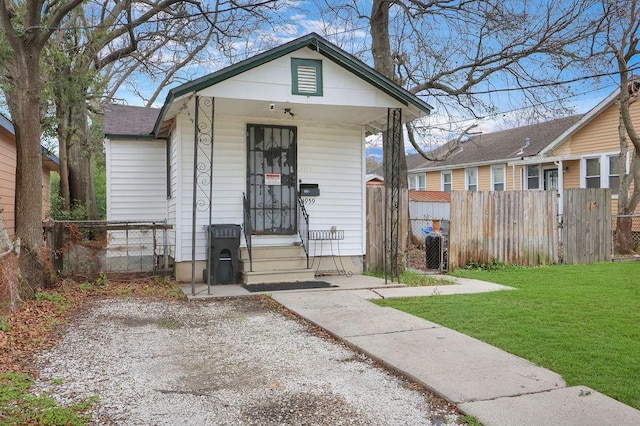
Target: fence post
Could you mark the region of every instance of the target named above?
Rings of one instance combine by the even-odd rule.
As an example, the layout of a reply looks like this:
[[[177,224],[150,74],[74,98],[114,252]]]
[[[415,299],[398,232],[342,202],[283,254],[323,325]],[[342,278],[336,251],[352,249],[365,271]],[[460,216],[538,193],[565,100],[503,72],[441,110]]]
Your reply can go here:
[[[64,247],[64,234],[65,230],[64,223],[55,221],[52,228],[53,238],[52,244],[53,252],[53,266],[55,271],[62,273],[64,266],[64,255],[63,251]]]

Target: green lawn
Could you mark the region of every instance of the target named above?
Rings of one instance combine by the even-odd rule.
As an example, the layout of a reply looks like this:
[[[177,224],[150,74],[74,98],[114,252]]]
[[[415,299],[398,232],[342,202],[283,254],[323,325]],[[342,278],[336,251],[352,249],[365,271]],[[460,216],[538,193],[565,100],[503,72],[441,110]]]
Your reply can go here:
[[[569,385],[586,385],[636,408],[640,409],[640,263],[603,263],[590,265],[559,265],[537,268],[524,268],[493,271],[474,271],[458,270],[455,275],[484,280],[516,287],[517,291],[504,291],[480,294],[384,300],[376,302],[383,306],[390,306],[475,337],[561,374]]]

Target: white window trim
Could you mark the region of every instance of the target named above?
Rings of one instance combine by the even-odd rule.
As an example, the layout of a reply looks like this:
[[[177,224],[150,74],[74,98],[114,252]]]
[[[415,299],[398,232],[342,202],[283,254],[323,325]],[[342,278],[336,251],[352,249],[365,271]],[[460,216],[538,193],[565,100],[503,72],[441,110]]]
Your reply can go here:
[[[445,181],[444,177],[447,173],[450,177],[450,181],[449,184],[451,188],[450,187],[450,192],[454,191],[453,190],[453,171],[451,170],[443,170],[445,171],[441,171],[441,191],[446,192],[445,189]]]
[[[586,188],[586,161],[589,159],[600,158],[600,188],[609,188],[609,157],[619,155],[620,151],[611,151],[602,153],[590,155],[586,155],[580,159],[580,188]],[[630,165],[629,156],[628,153],[625,163],[625,167],[628,173]],[[612,198],[617,198],[619,194],[612,194]],[[620,163],[620,168],[623,166]]]
[[[420,173],[418,174],[412,174],[408,176],[408,184],[409,190],[418,190],[422,191],[426,190],[426,173]],[[420,180],[421,176],[424,180],[424,185],[420,185]]]
[[[479,178],[478,173],[478,169],[477,167],[473,167],[471,168],[466,168],[464,169],[465,181],[465,189],[469,191],[469,186],[468,171],[472,171],[471,170],[475,171],[475,181],[476,179],[475,186],[476,186],[475,191],[479,191],[479,182],[478,184]]]
[[[506,183],[507,179],[506,178],[506,167],[503,163],[502,165],[495,165],[491,166],[490,175],[491,173],[491,189],[492,191],[496,191],[495,186],[496,183],[501,183],[503,186],[502,192],[503,191],[507,190]],[[494,170],[496,170],[497,169],[502,169],[503,175],[503,181],[501,182],[495,182],[494,177]]]
[[[538,169],[538,188],[534,188],[533,190],[537,190],[542,189],[544,185],[543,178],[543,168],[542,164],[531,164],[523,167],[524,175],[523,185],[526,190],[529,190],[529,181],[528,166],[536,166]]]

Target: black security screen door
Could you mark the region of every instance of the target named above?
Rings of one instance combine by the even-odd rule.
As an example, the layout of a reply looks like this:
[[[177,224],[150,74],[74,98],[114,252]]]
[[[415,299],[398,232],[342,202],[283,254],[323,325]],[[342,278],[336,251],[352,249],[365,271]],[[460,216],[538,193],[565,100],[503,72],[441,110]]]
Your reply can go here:
[[[253,231],[256,234],[295,234],[297,221],[296,178],[296,127],[268,126],[249,124],[247,128],[247,191]]]

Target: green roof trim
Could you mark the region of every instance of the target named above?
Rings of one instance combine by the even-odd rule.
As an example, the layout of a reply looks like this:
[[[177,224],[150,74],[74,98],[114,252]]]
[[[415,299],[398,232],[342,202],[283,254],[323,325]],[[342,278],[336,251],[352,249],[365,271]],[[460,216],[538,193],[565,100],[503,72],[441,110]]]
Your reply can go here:
[[[190,93],[199,91],[269,62],[305,47],[312,49],[386,93],[406,106],[412,105],[424,112],[429,113],[433,110],[433,107],[361,61],[357,58],[334,45],[315,33],[311,33],[225,68],[171,89],[168,94],[154,127],[153,133],[157,135],[165,118],[168,109],[175,99]]]

